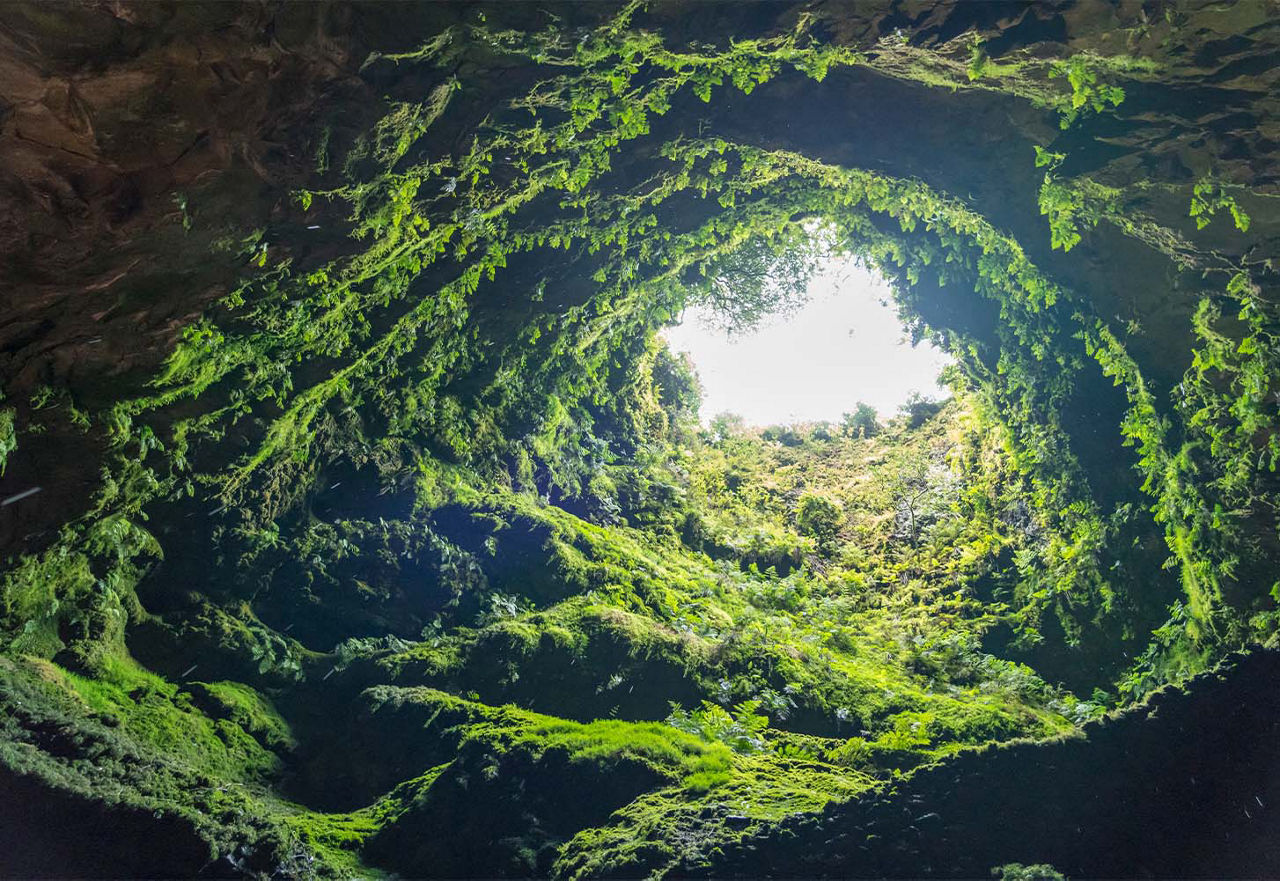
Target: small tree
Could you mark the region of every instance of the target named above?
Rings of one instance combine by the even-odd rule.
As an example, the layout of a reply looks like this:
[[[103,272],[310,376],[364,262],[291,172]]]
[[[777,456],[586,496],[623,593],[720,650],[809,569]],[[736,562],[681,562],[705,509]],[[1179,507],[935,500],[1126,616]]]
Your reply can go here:
[[[919,449],[911,452],[902,459],[890,480],[890,487],[896,510],[894,537],[907,539],[913,546],[931,526],[954,513],[958,495],[959,478],[948,468],[940,452]]]
[[[766,428],[761,432],[762,439],[766,441],[775,442],[788,447],[796,447],[802,445],[805,439],[792,425],[774,425]]]
[[[893,478],[891,486],[897,510],[895,531],[898,536],[907,538],[913,546],[919,538],[929,497],[934,488],[930,473],[930,461],[927,453],[917,452],[905,460]]]
[[[744,334],[758,327],[768,318],[793,315],[808,302],[808,283],[835,250],[832,236],[822,230],[796,226],[746,240],[735,250],[714,260],[704,274],[691,275],[685,279],[690,284],[690,304],[701,307],[702,319],[712,327],[724,330],[732,336]]]
[[[917,392],[912,392],[906,401],[899,409],[899,414],[906,422],[907,427],[911,429],[918,428],[938,413],[944,404],[931,397],[924,396]]]
[[[718,443],[733,437],[740,436],[746,432],[746,425],[742,416],[725,410],[712,418],[708,427],[708,433],[712,442]]]
[[[853,412],[847,412],[842,415],[841,432],[847,435],[857,437],[871,437],[881,432],[881,427],[876,409],[863,402],[858,401]]]

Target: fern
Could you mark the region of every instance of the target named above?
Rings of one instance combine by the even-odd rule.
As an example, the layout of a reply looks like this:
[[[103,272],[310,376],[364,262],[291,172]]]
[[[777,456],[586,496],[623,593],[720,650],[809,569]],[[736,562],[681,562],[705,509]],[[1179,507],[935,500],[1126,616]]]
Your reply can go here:
[[[769,722],[768,717],[757,712],[762,702],[753,699],[741,702],[734,706],[731,713],[720,706],[704,700],[699,708],[692,711],[686,711],[678,705],[672,703],[672,711],[665,723],[684,732],[696,735],[706,741],[724,743],[737,753],[746,754],[767,751],[771,748],[764,736]]]

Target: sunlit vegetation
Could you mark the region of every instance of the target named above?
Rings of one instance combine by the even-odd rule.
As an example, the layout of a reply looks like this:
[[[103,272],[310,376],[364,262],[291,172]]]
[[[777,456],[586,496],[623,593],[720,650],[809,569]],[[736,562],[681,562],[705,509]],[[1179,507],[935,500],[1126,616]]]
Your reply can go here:
[[[1156,65],[1121,56],[991,58],[981,39],[925,50],[904,39],[858,48],[829,41],[814,14],[799,13],[785,32],[715,45],[669,43],[632,3],[583,32],[505,30],[478,17],[408,52],[371,58],[366,66],[429,72],[433,85],[354,136],[316,135],[314,174],[277,230],[236,230],[223,244],[243,260],[243,283],[195,321],[144,392],[88,414],[68,404],[31,412],[103,431],[109,445],[95,497],[43,550],[12,560],[0,583],[0,761],[78,797],[180,819],[218,859],[247,873],[635,877],[703,861],[788,815],[888,790],[915,768],[992,742],[1059,737],[1276,631],[1278,308],[1250,264],[1195,246],[1146,214],[1141,192],[1070,174],[1067,153],[1028,149],[1044,228],[1012,234],[954,194],[917,180],[831,162],[663,121],[791,74],[815,84],[842,67],[1030,101],[1064,131],[1123,109],[1127,83],[1159,76]],[[890,279],[904,327],[953,354],[947,401],[914,397],[890,420],[855,399],[840,423],[747,428],[728,414],[700,428],[698,379],[658,336],[688,305],[703,305],[732,331],[791,309],[823,256],[853,253]],[[1054,259],[1075,259],[1104,228],[1203,273],[1204,295],[1187,331],[1195,349],[1176,389],[1157,388],[1128,344],[1135,329],[1068,286],[1023,243],[1036,235]],[[431,138],[472,88],[464,72],[496,61],[538,72],[447,149]],[[1187,226],[1251,228],[1242,191],[1213,175],[1176,191]],[[345,251],[297,260],[288,237],[317,217],[348,225]],[[936,323],[930,301],[951,297],[991,321],[969,328]],[[0,408],[0,462],[41,431]],[[1103,413],[1105,463],[1081,441],[1080,422]],[[1007,864],[1001,878],[1059,877],[1051,867]],[[202,222],[186,193],[176,200],[184,230]]]

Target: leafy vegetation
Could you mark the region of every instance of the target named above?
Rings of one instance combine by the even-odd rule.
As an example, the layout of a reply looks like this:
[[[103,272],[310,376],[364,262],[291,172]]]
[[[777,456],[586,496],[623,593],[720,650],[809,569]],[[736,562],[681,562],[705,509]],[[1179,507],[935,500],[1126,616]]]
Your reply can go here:
[[[849,434],[862,437],[871,437],[880,432],[882,427],[879,421],[878,414],[874,408],[863,402],[858,402],[854,410],[843,414],[841,421],[841,430]]]
[[[1067,107],[1062,110],[1061,128],[1067,129],[1085,113],[1097,113],[1118,107],[1125,100],[1125,92],[1122,87],[1103,81],[1099,75],[1117,62],[1113,59],[1103,60],[1083,53],[1064,60],[1052,62],[1048,73],[1049,79],[1066,78],[1072,91]]]
[[[1276,629],[1277,376],[1276,306],[1250,268],[1194,246],[1133,208],[1142,192],[1066,175],[1067,153],[1036,148],[1049,250],[998,227],[964,199],[923,182],[722,137],[681,113],[787,76],[820,83],[832,69],[855,66],[932,85],[1006,91],[1076,126],[1126,100],[1118,78],[1152,75],[1154,67],[1119,55],[997,61],[981,38],[929,51],[893,35],[861,49],[825,40],[825,23],[803,11],[780,34],[674,46],[633,3],[580,30],[503,30],[477,17],[408,52],[370,57],[369,70],[411,70],[433,85],[393,101],[369,130],[345,135],[335,118],[316,135],[315,176],[277,227],[227,239],[245,266],[243,283],[191,325],[145,392],[87,414],[45,389],[22,410],[0,409],[0,473],[21,432],[61,419],[110,443],[97,494],[46,548],[13,561],[0,583],[0,757],[6,768],[78,797],[178,818],[235,870],[305,877],[368,873],[629,876],[700,863],[784,817],[883,790],[911,769],[993,741],[1058,736]],[[804,281],[830,252],[855,254],[889,278],[904,325],[954,354],[949,402],[914,397],[887,423],[861,402],[839,424],[750,427],[726,414],[699,428],[697,375],[657,335],[693,303],[736,332],[799,304]],[[1195,312],[1191,361],[1173,395],[1158,394],[1122,331],[1033,257],[1063,258],[1103,225],[1222,285]],[[319,217],[349,225],[348,250],[302,259],[291,245],[294,228]],[[538,73],[477,114],[467,76],[497,65]],[[1223,181],[1204,179],[1190,190],[1197,228],[1225,207],[1243,234],[1250,223]],[[1002,877],[1057,877],[1049,867],[1008,865]],[[1114,440],[1101,455],[1081,426]],[[176,197],[184,230],[201,219]],[[467,119],[467,137],[434,135]]]
[[[3,475],[4,467],[8,458],[17,447],[17,436],[15,426],[15,414],[12,408],[0,409],[0,475]]]
[[[1189,214],[1195,219],[1197,229],[1202,229],[1209,225],[1213,216],[1218,210],[1225,209],[1229,210],[1235,225],[1242,232],[1247,232],[1251,222],[1248,214],[1241,209],[1235,198],[1225,190],[1222,184],[1211,177],[1204,177],[1194,185]]]

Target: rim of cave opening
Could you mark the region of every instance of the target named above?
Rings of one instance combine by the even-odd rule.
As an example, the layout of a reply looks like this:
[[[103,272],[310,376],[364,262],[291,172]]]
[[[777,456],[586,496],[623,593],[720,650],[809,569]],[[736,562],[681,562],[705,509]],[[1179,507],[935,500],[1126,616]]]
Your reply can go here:
[[[1171,875],[1214,855],[1259,875],[1280,874],[1271,814],[1238,832],[1242,807],[1266,809],[1252,770],[1277,766],[1274,697],[1262,697],[1280,628],[1280,272],[1280,156],[1280,23],[1269,3],[759,3],[155,4],[0,7],[0,209],[0,273],[0,508],[0,790],[0,868],[21,875],[363,874],[586,877],[660,875],[985,875],[1002,864],[1048,862],[1082,876]],[[700,430],[689,367],[660,344],[664,328],[699,307],[737,328],[785,312],[823,249],[856,255],[894,291],[894,331],[948,353],[954,400],[882,426],[768,437]],[[1158,694],[1244,649],[1237,673]],[[1168,753],[1170,799],[1146,797]],[[1184,724],[1223,733],[1239,750],[1185,735]],[[1222,785],[1182,784],[1188,764]]]

